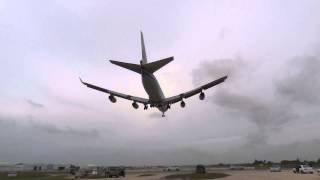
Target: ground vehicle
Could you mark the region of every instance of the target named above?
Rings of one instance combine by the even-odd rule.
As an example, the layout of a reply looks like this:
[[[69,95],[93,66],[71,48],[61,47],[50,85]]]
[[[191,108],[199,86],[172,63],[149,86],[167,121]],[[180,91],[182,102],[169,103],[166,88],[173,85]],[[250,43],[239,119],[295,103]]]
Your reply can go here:
[[[17,177],[17,172],[13,171],[11,171],[7,173],[7,177]]]
[[[172,171],[180,171],[180,168],[176,166],[171,166],[173,167],[168,167],[163,170],[164,171],[169,171],[167,172]]]
[[[196,167],[196,171],[195,172],[199,174],[201,174],[206,173],[206,169],[204,165],[197,165]]]
[[[281,172],[281,167],[277,165],[273,165],[270,169],[270,172]]]
[[[244,168],[245,167],[236,165],[232,165],[228,168],[231,170],[244,170]]]
[[[106,169],[105,176],[106,177],[121,177],[119,176],[125,177],[125,169],[121,167],[109,167]]]
[[[297,167],[293,169],[293,172],[296,173],[300,173],[304,174],[308,173],[313,174],[314,172],[313,168],[308,165],[298,165]]]

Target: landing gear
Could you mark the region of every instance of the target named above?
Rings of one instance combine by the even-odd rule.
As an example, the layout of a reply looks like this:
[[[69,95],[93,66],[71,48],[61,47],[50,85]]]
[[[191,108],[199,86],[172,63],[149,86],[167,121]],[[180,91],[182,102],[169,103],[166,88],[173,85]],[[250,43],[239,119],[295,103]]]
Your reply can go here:
[[[165,117],[165,114],[163,112],[162,117]]]
[[[146,103],[144,106],[144,110],[147,110],[148,109],[148,105]]]
[[[186,104],[184,104],[186,103],[182,100],[180,104],[181,107],[184,108]]]
[[[202,91],[199,96],[200,101],[201,100],[204,100],[205,99],[205,95]]]

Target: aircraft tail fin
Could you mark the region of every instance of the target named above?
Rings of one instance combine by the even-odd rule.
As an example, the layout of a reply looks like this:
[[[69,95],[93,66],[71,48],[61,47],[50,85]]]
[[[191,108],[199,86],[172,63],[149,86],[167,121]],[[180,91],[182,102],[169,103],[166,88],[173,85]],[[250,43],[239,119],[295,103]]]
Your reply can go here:
[[[145,47],[144,39],[142,31],[140,31],[141,37],[141,45],[142,57],[142,61],[141,59],[140,64],[147,64],[147,57]]]
[[[141,74],[141,66],[138,64],[127,63],[118,61],[110,60],[111,63],[119,66],[130,70],[135,72]]]
[[[153,73],[155,72],[170,62],[174,60],[174,57],[170,57],[163,59],[149,63],[145,64],[143,64],[143,66],[148,72]]]
[[[119,66],[130,70],[135,72],[141,74],[143,69],[150,73],[154,73],[155,72],[170,62],[174,59],[174,57],[170,57],[156,61],[149,63],[147,62],[147,58],[144,41],[143,34],[141,30],[141,43],[142,59],[140,62],[140,64],[135,64],[122,62],[118,61],[110,60],[111,63]]]

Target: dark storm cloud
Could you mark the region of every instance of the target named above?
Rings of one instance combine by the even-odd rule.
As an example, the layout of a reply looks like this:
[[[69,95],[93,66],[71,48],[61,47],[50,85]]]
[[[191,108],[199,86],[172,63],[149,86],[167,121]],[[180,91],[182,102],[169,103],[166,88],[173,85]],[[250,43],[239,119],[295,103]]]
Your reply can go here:
[[[281,80],[275,83],[277,92],[281,97],[286,98],[290,101],[302,103],[307,104],[319,104],[320,102],[319,91],[320,93],[320,70],[319,72],[320,66],[320,58],[315,56],[301,56],[293,59],[286,65],[294,70],[289,71],[286,73],[287,77],[285,77]]]
[[[26,99],[26,101],[31,107],[38,108],[44,108],[45,106],[43,104],[35,102],[35,101],[28,99]]]
[[[265,102],[257,97],[253,97],[248,95],[241,95],[229,92],[225,90],[218,91],[216,95],[212,98],[212,102],[226,110],[235,115],[235,118],[240,115],[240,116],[244,117],[254,123],[255,123],[259,130],[258,134],[250,135],[249,134],[248,138],[252,144],[263,143],[265,140],[267,131],[276,131],[291,120],[293,120],[298,117],[291,109],[289,104],[280,102],[273,101],[269,102]]]
[[[229,76],[228,81],[233,80],[235,76],[236,78],[235,80],[241,76],[245,69],[246,72],[249,67],[247,63],[240,58],[235,58],[237,59],[217,59],[213,61],[205,61],[201,63],[199,67],[193,70],[193,81],[196,85],[197,84],[207,78],[208,79],[216,78],[222,76],[227,75]]]
[[[247,77],[259,76],[252,69],[259,70],[259,67],[252,64],[244,63],[240,60],[235,59],[233,60],[229,59],[209,61],[202,64],[199,68],[194,71],[194,81],[197,82],[207,78],[216,78],[224,74],[228,74],[230,78],[226,80],[226,85],[216,90],[216,94],[212,97],[209,97],[214,104],[232,116],[231,117],[236,119],[242,117],[254,123],[258,129],[257,133],[247,135],[249,144],[258,144],[265,143],[270,133],[279,131],[285,125],[291,121],[300,118],[300,114],[305,110],[302,108],[296,110],[295,105],[302,103],[310,105],[319,103],[320,81],[319,79],[320,75],[320,58],[312,56],[302,56],[288,60],[281,77],[268,77],[274,81],[271,85],[271,95],[266,92],[253,93],[245,88],[242,88],[254,84],[255,87],[259,87],[259,81],[255,81],[253,77],[248,85]]]

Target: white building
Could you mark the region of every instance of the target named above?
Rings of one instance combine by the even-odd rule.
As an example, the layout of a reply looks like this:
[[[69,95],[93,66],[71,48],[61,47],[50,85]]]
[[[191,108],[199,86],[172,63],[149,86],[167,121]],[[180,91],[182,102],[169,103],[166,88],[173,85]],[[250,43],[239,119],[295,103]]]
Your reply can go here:
[[[0,162],[0,172],[12,171],[13,169],[13,165],[9,163],[5,162]]]

